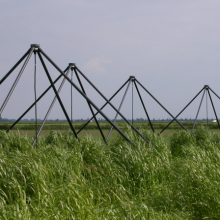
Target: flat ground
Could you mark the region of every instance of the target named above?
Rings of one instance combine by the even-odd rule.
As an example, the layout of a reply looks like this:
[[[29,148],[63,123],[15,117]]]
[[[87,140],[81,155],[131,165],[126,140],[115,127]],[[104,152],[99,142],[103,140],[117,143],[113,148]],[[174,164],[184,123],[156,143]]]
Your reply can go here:
[[[45,123],[40,135],[43,136],[47,136],[50,132],[50,131],[54,130],[58,131],[62,133],[67,133],[71,131],[68,123],[62,122],[52,122],[48,123]],[[10,132],[18,132],[26,135],[29,137],[34,137],[36,134],[35,127],[36,129],[35,123],[31,122],[27,123],[20,122],[12,128]],[[95,122],[88,124],[83,130],[78,133],[79,137],[90,135],[97,138],[101,138],[101,134]],[[168,128],[163,131],[161,135],[168,138],[175,132],[183,129],[178,123],[174,122]],[[210,122],[209,123],[205,122],[196,122],[195,128],[198,126],[203,126],[208,127],[210,131],[214,133],[219,132],[218,124]],[[152,123],[155,133],[159,134],[168,124],[167,122],[156,122]],[[143,129],[152,130],[149,122],[134,122],[133,124],[138,130]],[[100,122],[100,126],[102,130],[105,137],[107,136],[111,127],[109,123],[104,122]],[[128,127],[127,123],[120,122],[116,122],[117,127],[125,133]],[[2,122],[0,124],[0,130],[7,130],[14,123]],[[189,131],[191,131],[193,127],[193,122],[181,122],[184,127]],[[74,122],[73,125],[77,133],[82,127],[85,123]],[[113,138],[119,134],[114,128],[111,133],[110,138]],[[40,127],[42,123],[38,123],[38,130]]]

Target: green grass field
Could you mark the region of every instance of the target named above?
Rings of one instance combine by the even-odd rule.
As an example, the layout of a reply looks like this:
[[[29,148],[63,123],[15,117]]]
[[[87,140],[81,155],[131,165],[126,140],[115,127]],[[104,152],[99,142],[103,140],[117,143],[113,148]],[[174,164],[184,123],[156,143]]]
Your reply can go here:
[[[93,136],[82,136],[79,143],[71,133],[53,131],[39,138],[37,146],[31,147],[33,137],[26,135],[22,135],[20,131],[8,133],[0,130],[0,219],[114,219],[220,219],[220,132],[211,132],[204,127],[198,127],[192,136],[182,130],[175,130],[164,136],[159,136],[143,128],[142,133],[151,141],[149,145],[127,128],[126,133],[136,146],[135,148],[117,134],[113,137],[107,145]]]
[[[44,136],[49,134],[51,130],[61,131],[59,132],[64,133],[69,132],[70,128],[68,122],[52,122],[50,123],[45,123],[45,124],[42,131],[42,135]],[[35,133],[35,123],[31,122],[27,123],[19,122],[11,131],[15,131],[19,130],[21,133],[25,133],[29,135],[34,135]],[[100,136],[100,133],[96,124],[96,123],[92,122],[94,123],[90,123],[80,132],[80,136],[85,136],[86,134],[90,134],[94,136]],[[178,123],[174,122],[163,132],[163,137],[165,134],[165,136],[173,133],[173,131],[178,130],[182,130],[182,129]],[[209,129],[214,131],[219,129],[217,123],[213,123],[209,122],[208,124],[205,122],[198,122],[197,121],[196,126],[201,126],[208,127]],[[158,133],[164,128],[165,128],[168,123],[166,122],[156,122],[152,123],[156,133]],[[142,129],[151,130],[151,125],[147,122],[135,122],[134,125],[137,129]],[[100,126],[104,133],[107,135],[109,130],[110,130],[111,126],[109,123],[102,122],[101,121]],[[128,125],[126,123],[120,122],[116,122],[116,126],[123,131],[125,131],[128,129]],[[1,122],[0,125],[0,130],[7,130],[12,124],[13,123]],[[193,122],[181,122],[186,129],[191,130],[193,126]],[[84,124],[85,123],[75,123],[74,121],[73,125],[77,132]],[[117,135],[119,133],[113,129],[113,135]],[[40,128],[41,124],[42,123],[38,123],[38,129]]]

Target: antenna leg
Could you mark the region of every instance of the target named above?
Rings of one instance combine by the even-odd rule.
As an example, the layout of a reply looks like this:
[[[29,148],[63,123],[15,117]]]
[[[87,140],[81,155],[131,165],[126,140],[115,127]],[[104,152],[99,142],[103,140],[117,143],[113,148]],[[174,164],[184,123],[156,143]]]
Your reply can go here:
[[[50,82],[50,84],[51,84],[55,94],[56,94],[56,96],[63,111],[70,126],[70,127],[74,134],[77,139],[79,140],[78,136],[71,122],[64,106],[56,89],[54,84],[48,71],[46,66],[40,53],[39,51],[38,54],[38,55],[43,66],[46,74]],[[64,74],[63,75],[64,77],[68,77]]]
[[[129,78],[116,92],[108,101],[111,101],[121,90],[127,83],[129,80]],[[90,120],[89,120],[81,127],[77,133],[77,134],[81,132],[84,128],[85,126],[86,128],[87,124],[95,117],[91,117]],[[109,103],[107,102],[99,109],[101,110]],[[96,111],[95,116],[100,113],[98,111],[97,113]]]
[[[204,89],[203,87],[196,96],[187,104],[175,118],[175,120],[174,118],[161,132],[157,135],[160,135],[164,130],[168,128],[170,124],[174,122],[181,113],[193,102]]]
[[[218,118],[216,112],[214,105],[212,100],[211,95],[209,91],[208,89],[208,92],[209,96],[212,106],[216,119],[217,120],[219,129],[220,129],[220,126]]]
[[[146,115],[150,124],[152,131],[155,132],[155,131],[152,124],[149,116],[146,109],[142,98],[140,94],[139,90],[135,81],[134,82],[135,86],[140,99],[143,107]]]
[[[2,105],[0,111],[0,113],[1,115],[3,111],[14,90],[24,70],[34,50],[34,48],[31,48],[31,49],[21,69],[16,79],[15,79],[14,83],[11,88],[3,104]]]
[[[92,114],[94,119],[95,119],[97,125],[101,135],[105,143],[107,144],[107,142],[103,133],[96,117],[92,108],[91,103],[90,105],[89,101],[86,100]],[[77,78],[81,88],[84,94],[86,95],[86,93],[81,81],[77,72],[75,68],[75,66],[73,69]]]
[[[55,96],[47,112],[41,125],[40,129],[39,129],[35,139],[32,145],[33,146],[35,145],[36,141],[40,134],[47,119],[57,99],[57,97]],[[66,79],[64,77],[63,81],[62,81],[60,86],[58,90],[58,94],[59,94],[64,84]],[[68,69],[66,74],[68,77],[69,71]]]
[[[118,109],[119,112],[121,108],[125,98],[128,90],[130,86],[131,80],[131,78],[129,81],[126,89],[123,97],[122,100]],[[111,132],[113,128],[114,127],[111,127],[106,139],[106,141],[109,139]],[[117,112],[113,121],[114,124],[117,118],[118,114]]]
[[[201,104],[202,104],[205,92],[205,89],[204,89],[202,97],[200,103],[196,116],[195,120],[194,121],[193,127],[191,132],[191,136],[192,134],[194,129],[197,119],[201,106]]]
[[[24,59],[30,52],[31,48],[29,49],[28,50],[22,57],[12,68],[0,81],[0,85],[1,84],[5,81],[3,80],[7,80],[5,79],[12,73],[15,68],[16,70],[16,68]]]

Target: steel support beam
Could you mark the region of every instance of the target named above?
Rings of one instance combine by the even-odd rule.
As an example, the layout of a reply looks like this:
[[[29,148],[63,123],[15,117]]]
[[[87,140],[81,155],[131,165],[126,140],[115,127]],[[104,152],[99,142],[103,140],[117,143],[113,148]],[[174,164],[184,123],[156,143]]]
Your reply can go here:
[[[69,81],[72,86],[74,86],[77,91],[88,101],[89,101],[92,106],[108,121],[125,139],[133,145],[135,144],[119,129],[116,125],[112,123],[110,119],[93,103],[81,90],[81,89],[78,88],[78,86],[76,86],[74,82],[71,82],[71,79],[65,75],[59,67],[50,59],[48,55],[46,55],[44,51],[41,48],[40,51],[44,56],[58,71]],[[145,139],[149,144],[149,141],[147,139],[143,137],[143,139]],[[107,100],[107,101],[112,107],[112,104]]]
[[[70,126],[70,127],[74,134],[77,139],[79,140],[78,136],[73,126],[67,113],[65,108],[59,95],[52,80],[50,75],[45,64],[40,52],[41,52],[41,49],[39,53],[38,51],[38,55],[42,64],[46,74],[54,91],[54,93],[55,93],[60,105],[67,120]],[[67,77],[62,71],[61,71],[63,75],[63,76]]]
[[[108,101],[111,101],[121,90],[127,83],[129,80],[129,78],[116,92]],[[77,133],[77,134],[81,132],[89,123],[92,119],[93,120],[94,117],[91,117],[79,130]],[[107,102],[99,109],[101,110],[109,103]],[[96,111],[95,116],[100,113],[98,111],[97,113]]]
[[[0,113],[1,115],[5,107],[13,92],[23,72],[32,54],[34,50],[34,48],[31,48],[31,49],[21,69],[11,88],[7,96],[2,105],[0,111]]]
[[[16,68],[24,59],[30,52],[31,50],[31,48],[29,49],[28,50],[21,58],[11,69],[12,70],[8,70],[10,71],[0,80],[0,86],[7,78],[14,70],[15,68],[16,70]]]
[[[8,132],[23,118],[33,107],[34,107],[36,103],[42,99],[40,98],[43,98],[46,93],[52,88],[52,85],[50,85],[38,98],[33,104],[32,102],[32,104],[18,119],[5,131]],[[62,76],[62,74],[60,74],[55,81],[53,81],[54,84],[58,82],[58,81]],[[64,71],[65,73],[67,69],[65,69]]]
[[[134,80],[134,84],[136,88],[138,94],[143,107],[146,115],[150,124],[152,131],[155,132],[155,131],[151,122],[150,118],[148,114],[145,106],[142,98],[136,83]]]
[[[126,89],[123,97],[119,107],[118,110],[119,112],[121,108],[125,98],[131,82],[131,78],[130,81],[129,81]],[[114,127],[111,127],[106,139],[106,141],[109,139],[111,132],[113,128]],[[114,124],[117,118],[118,114],[119,113],[116,113],[116,115],[113,121]]]
[[[209,91],[208,89],[208,92],[209,96],[212,106],[216,119],[217,120],[219,129],[220,129],[220,126],[218,118],[216,112],[214,105],[212,100],[211,95]]]
[[[32,146],[34,146],[36,142],[36,141],[40,134],[47,119],[57,99],[56,94],[45,116],[40,128],[39,129],[37,133],[33,143]],[[65,78],[64,78],[61,83],[57,92],[58,92],[58,95],[62,89],[63,86],[66,80]],[[69,73],[69,68],[66,73],[67,77]]]
[[[168,128],[170,124],[174,122],[181,113],[193,102],[204,89],[203,87],[196,96],[185,106],[175,118],[175,119],[173,119],[170,123],[169,121],[169,124],[157,135],[160,135],[164,130]]]
[[[143,86],[138,80],[135,81],[151,96],[164,110],[178,123],[183,129],[188,130],[172,115],[158,100]]]
[[[204,95],[206,90],[204,89],[202,97],[200,103],[196,116],[196,117],[194,121],[193,127],[191,132],[191,136],[192,134],[194,129],[197,119],[201,106],[203,101]]]
[[[91,103],[90,105],[89,101],[86,100],[91,112],[93,116],[93,118],[94,118],[99,130],[102,137],[105,143],[107,144],[107,142],[103,133],[96,117],[92,108]],[[86,93],[81,81],[77,72],[75,68],[75,67],[73,68],[78,81],[82,90],[85,95],[86,95]]]

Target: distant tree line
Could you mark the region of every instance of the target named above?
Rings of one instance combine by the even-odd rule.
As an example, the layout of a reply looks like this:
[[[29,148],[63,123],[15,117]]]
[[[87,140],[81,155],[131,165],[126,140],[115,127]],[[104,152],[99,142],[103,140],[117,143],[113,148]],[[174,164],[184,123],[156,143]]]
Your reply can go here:
[[[168,122],[172,120],[171,118],[163,119],[156,119],[154,118],[150,120],[153,122]],[[48,119],[47,122],[67,122],[67,120],[65,119],[60,119],[56,118],[58,119]],[[196,119],[190,118],[178,118],[179,121],[186,122],[192,122]],[[0,121],[3,122],[13,122],[17,120],[15,119],[1,118],[1,114],[0,116]],[[141,118],[137,118],[132,120],[135,122],[148,122],[148,119]],[[86,119],[81,119],[83,118],[79,119],[74,119],[73,122],[86,122],[91,119],[88,118]],[[20,122],[33,122],[36,120],[34,119],[21,119]],[[104,119],[100,118],[96,119],[100,122],[108,122]],[[202,119],[197,119],[198,122],[208,121],[204,118]],[[124,122],[124,120],[122,119],[117,119],[116,122]],[[208,119],[209,122],[213,121],[215,119],[212,118],[210,119]],[[37,119],[37,121],[41,122],[44,120],[40,119]],[[128,121],[133,121],[130,119],[128,119]],[[93,121],[94,123],[94,120]]]

